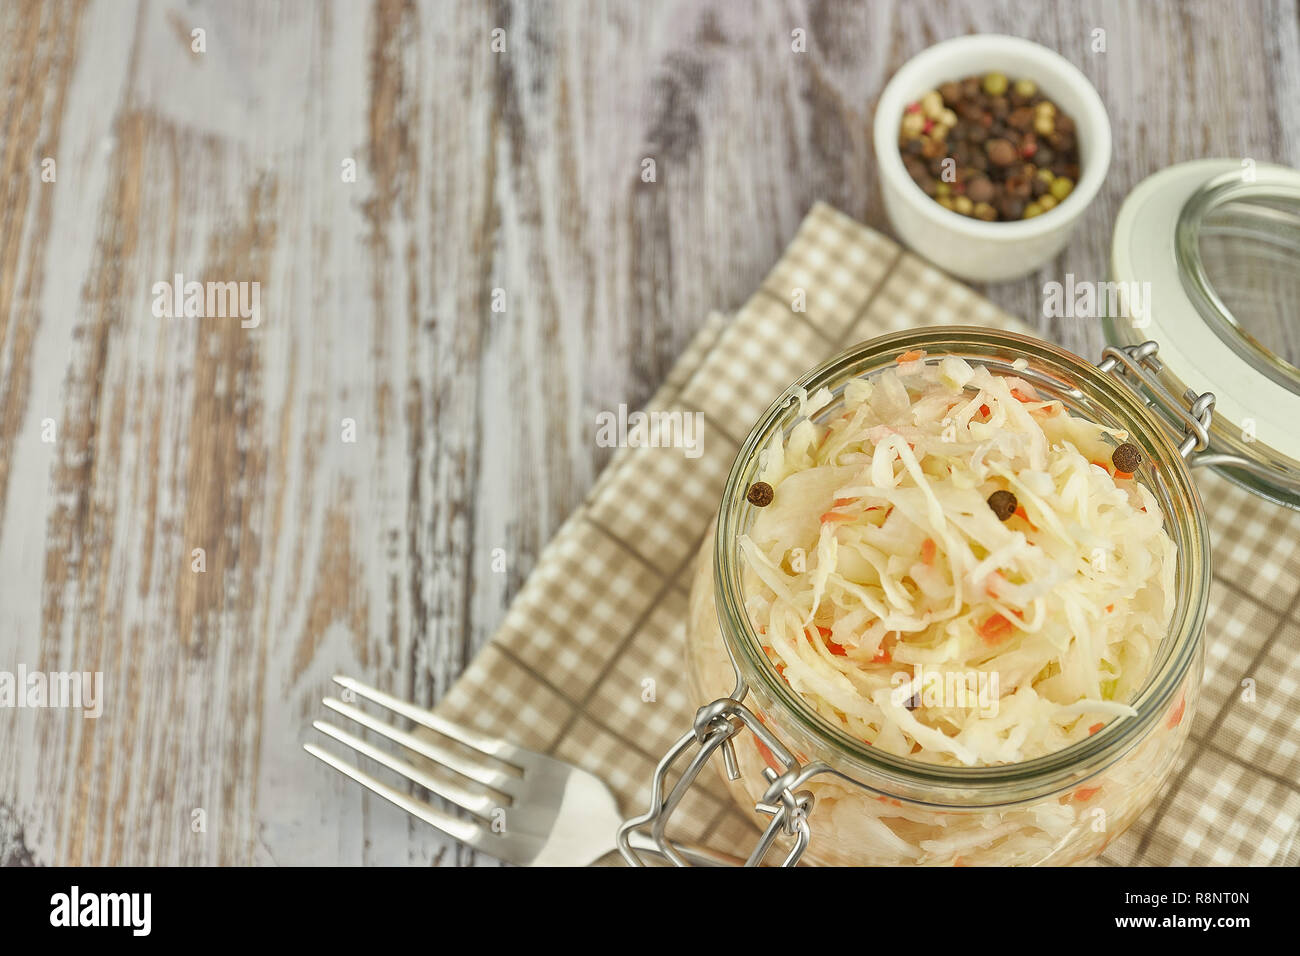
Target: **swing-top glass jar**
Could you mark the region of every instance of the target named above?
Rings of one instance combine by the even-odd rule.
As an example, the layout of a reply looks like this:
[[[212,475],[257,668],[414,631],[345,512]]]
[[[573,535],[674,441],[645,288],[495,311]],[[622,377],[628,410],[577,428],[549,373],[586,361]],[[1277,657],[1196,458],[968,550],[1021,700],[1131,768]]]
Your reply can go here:
[[[681,864],[664,827],[683,792],[717,752],[734,798],[770,818],[749,862],[760,862],[779,844],[787,862],[877,865],[1020,865],[1077,863],[1096,856],[1141,814],[1172,770],[1191,725],[1203,671],[1203,638],[1211,577],[1207,520],[1189,468],[1203,463],[1283,504],[1300,505],[1298,458],[1277,407],[1300,403],[1300,378],[1284,349],[1260,348],[1254,325],[1228,307],[1246,300],[1222,288],[1258,288],[1257,274],[1286,275],[1276,264],[1300,249],[1300,175],[1277,167],[1254,167],[1246,187],[1235,180],[1235,161],[1209,161],[1164,170],[1134,190],[1117,220],[1112,277],[1147,282],[1144,310],[1107,318],[1108,347],[1099,366],[1035,338],[985,328],[943,327],[898,332],[854,347],[800,378],[768,409],[745,441],[728,477],[714,532],[704,541],[691,593],[686,662],[692,693],[705,707],[658,768],[650,810],[623,827],[623,850],[631,829],[649,828],[670,857]],[[783,446],[803,421],[824,436],[870,386],[898,373],[901,363],[942,376],[959,367],[1027,385],[1036,411],[1097,425],[1108,441],[1127,443],[1141,452],[1132,468],[1093,461],[1145,511],[1158,513],[1165,565],[1150,571],[1148,593],[1164,598],[1161,621],[1139,673],[1113,674],[1105,695],[1127,711],[1096,719],[1096,699],[1078,704],[1087,717],[1045,746],[1027,746],[1041,727],[998,727],[1002,749],[965,753],[899,712],[908,735],[856,716],[842,686],[810,695],[808,671],[784,673],[799,656],[764,630],[773,589],[782,588],[790,552],[763,555],[749,536],[771,498],[769,449]],[[819,625],[811,614],[793,628],[828,661],[859,649],[839,647],[840,632]],[[875,581],[895,607],[925,587],[926,568],[914,563],[893,582]],[[1031,628],[1022,609],[962,626],[996,642],[1007,628]],[[1269,404],[1239,376],[1226,382],[1212,372],[1245,364],[1269,382]],[[896,438],[897,458],[871,479],[894,484],[909,456]],[[1219,418],[1214,395],[1186,385],[1233,388],[1230,415]],[[855,508],[848,497],[835,500],[822,525]],[[907,687],[907,712],[923,706],[918,679]],[[880,619],[871,647],[889,661]],[[879,448],[894,430],[877,424],[871,439]],[[934,557],[936,545],[928,539],[919,547],[921,565]],[[915,651],[901,666],[905,681],[921,658]],[[687,754],[694,755],[672,786],[669,777]],[[811,553],[834,534],[802,542]],[[799,493],[797,484],[776,486],[775,495]],[[962,372],[955,393],[975,389]],[[1099,534],[1122,538],[1124,527],[1108,527]],[[1033,677],[1052,681],[1064,664]],[[1177,341],[1168,351],[1145,338]],[[1236,356],[1232,364],[1215,355],[1227,348]],[[1036,515],[1019,510],[1023,529]],[[872,617],[890,611],[877,600]]]
[[[1141,812],[1168,774],[1188,730],[1202,671],[1201,642],[1209,584],[1208,542],[1204,514],[1178,444],[1125,383],[1070,354],[1028,337],[983,329],[949,328],[901,333],[874,340],[840,356],[804,377],[768,412],[747,440],[727,483],[715,533],[705,544],[693,585],[688,623],[688,671],[695,700],[714,700],[732,695],[739,676],[750,692],[748,708],[803,766],[817,761],[832,770],[806,781],[802,787],[814,800],[807,860],[828,864],[893,865],[975,865],[1071,863],[1096,855]],[[1174,611],[1145,688],[1132,703],[1138,716],[1110,723],[1081,742],[1027,762],[989,766],[944,766],[901,757],[871,745],[831,722],[790,686],[770,659],[746,609],[740,537],[750,530],[759,511],[745,496],[759,476],[761,452],[777,432],[788,432],[800,417],[799,389],[811,396],[824,386],[836,397],[814,417],[821,424],[841,416],[846,384],[896,369],[899,356],[919,351],[934,364],[949,357],[1032,382],[1042,399],[1062,402],[1071,414],[1121,430],[1147,454],[1135,477],[1158,499],[1177,552]],[[738,733],[732,740],[740,775],[729,784],[739,802],[750,807],[765,801],[765,768],[785,772],[773,749],[751,733]]]

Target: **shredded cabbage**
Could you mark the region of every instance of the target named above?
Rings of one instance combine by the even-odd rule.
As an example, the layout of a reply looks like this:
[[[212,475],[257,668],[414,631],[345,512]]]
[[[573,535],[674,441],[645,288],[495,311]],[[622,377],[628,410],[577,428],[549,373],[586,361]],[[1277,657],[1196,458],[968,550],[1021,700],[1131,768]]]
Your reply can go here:
[[[1059,401],[1043,400],[1029,382],[948,356],[934,362],[916,351],[870,380],[852,380],[833,410],[829,394],[800,395],[801,418],[784,440],[778,435],[763,452],[759,477],[776,491],[741,541],[747,609],[776,670],[821,716],[887,752],[935,763],[972,766],[1022,761],[1056,751],[1136,712],[1129,704],[1149,672],[1173,611],[1175,553],[1156,499],[1138,480],[1113,470],[1110,452],[1127,434],[1074,416]],[[987,501],[997,490],[1012,491],[1020,507],[1004,522]]]

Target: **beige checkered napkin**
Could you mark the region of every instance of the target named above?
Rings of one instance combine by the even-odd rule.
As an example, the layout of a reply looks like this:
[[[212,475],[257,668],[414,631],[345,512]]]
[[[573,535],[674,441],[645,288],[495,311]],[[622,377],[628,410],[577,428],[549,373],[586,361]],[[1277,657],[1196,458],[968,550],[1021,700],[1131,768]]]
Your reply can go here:
[[[717,504],[738,444],[761,413],[791,380],[849,344],[903,327],[975,323],[1023,330],[1016,320],[883,237],[823,204],[817,204],[759,290],[732,320],[713,314],[648,407],[652,410],[704,413],[702,455],[689,459],[680,448],[621,448],[582,505],[548,545],[498,632],[440,704],[439,712],[584,766],[610,783],[628,815],[645,810],[653,767],[702,702],[691,700],[683,670],[683,630],[691,564]],[[1207,668],[1203,701],[1175,778],[1136,826],[1106,851],[1104,863],[1295,863],[1300,860],[1300,703],[1300,549],[1300,515],[1277,508],[1208,473],[1198,476],[1212,519],[1217,570],[1206,642]],[[756,833],[710,773],[674,819],[683,837],[747,854]],[[806,292],[806,312],[791,311],[795,288]],[[1253,680],[1254,697],[1243,693],[1246,678]],[[650,498],[644,488],[667,490]]]

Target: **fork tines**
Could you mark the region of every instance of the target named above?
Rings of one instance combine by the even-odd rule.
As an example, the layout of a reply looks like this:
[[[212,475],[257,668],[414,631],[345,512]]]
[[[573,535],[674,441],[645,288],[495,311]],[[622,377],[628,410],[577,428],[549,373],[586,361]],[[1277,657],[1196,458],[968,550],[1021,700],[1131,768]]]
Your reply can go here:
[[[320,719],[313,722],[313,727],[347,747],[393,771],[483,821],[469,821],[443,811],[392,786],[314,744],[304,744],[305,751],[414,816],[472,847],[481,848],[492,835],[488,824],[496,807],[509,806],[511,783],[519,778],[491,760],[502,750],[501,742],[490,738],[347,677],[335,676],[333,680],[344,689],[344,695],[364,698],[464,746],[462,751],[401,729],[345,701],[332,697],[324,698],[325,706],[342,716],[457,775],[498,792],[500,796],[464,786],[447,775],[436,776],[346,730]]]

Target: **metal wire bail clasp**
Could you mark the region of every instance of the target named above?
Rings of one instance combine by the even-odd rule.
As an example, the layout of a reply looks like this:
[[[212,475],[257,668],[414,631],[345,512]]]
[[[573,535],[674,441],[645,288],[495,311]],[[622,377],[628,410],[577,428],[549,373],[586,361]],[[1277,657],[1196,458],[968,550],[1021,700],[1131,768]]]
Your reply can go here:
[[[786,770],[781,775],[769,767],[763,771],[768,787],[755,809],[772,817],[745,865],[759,866],[778,837],[784,834],[793,838],[793,846],[781,865],[793,866],[803,854],[811,835],[807,819],[813,804],[813,794],[795,789],[817,770],[815,764],[804,767],[766,726],[734,696],[713,701],[697,710],[692,729],[681,736],[656,767],[648,812],[625,822],[618,832],[618,848],[629,865],[646,865],[629,843],[632,832],[650,827],[650,835],[662,854],[677,866],[690,865],[666,835],[667,822],[714,752],[721,748],[725,770],[732,781],[741,776],[732,738],[745,728],[752,732]],[[665,795],[668,771],[693,745],[699,748],[674,785]]]
[[[1161,409],[1177,417],[1184,425],[1182,441],[1179,446],[1179,455],[1195,464],[1194,453],[1205,451],[1209,447],[1210,430],[1216,398],[1211,392],[1198,393],[1190,387],[1185,391],[1181,401],[1173,396],[1158,378],[1164,367],[1157,355],[1159,346],[1157,342],[1149,340],[1138,345],[1125,347],[1107,346],[1103,352],[1103,360],[1098,367],[1102,372],[1115,373],[1119,379],[1132,387],[1125,374],[1130,373],[1135,376]]]

